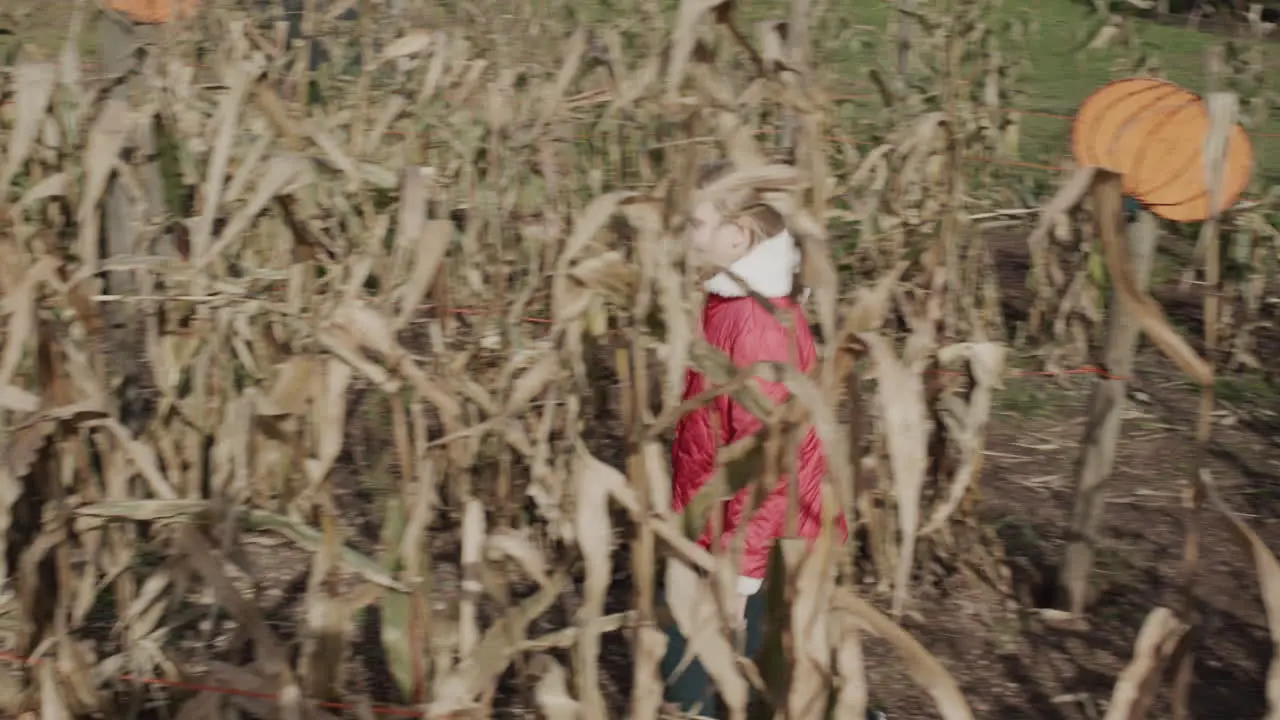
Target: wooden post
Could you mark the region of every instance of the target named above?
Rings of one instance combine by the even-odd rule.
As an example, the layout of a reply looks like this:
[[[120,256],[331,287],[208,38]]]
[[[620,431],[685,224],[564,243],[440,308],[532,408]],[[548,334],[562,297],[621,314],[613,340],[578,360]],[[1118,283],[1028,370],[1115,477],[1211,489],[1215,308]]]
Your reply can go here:
[[[1086,429],[1081,444],[1081,454],[1076,467],[1076,493],[1069,526],[1068,541],[1057,582],[1058,604],[1076,615],[1082,615],[1089,600],[1089,582],[1095,558],[1097,536],[1104,509],[1104,486],[1112,472],[1126,398],[1127,378],[1131,373],[1141,331],[1136,320],[1112,282],[1107,338],[1103,356],[1103,365],[1109,376],[1100,379],[1094,389],[1089,404]],[[1142,209],[1128,230],[1128,242],[1135,280],[1141,290],[1145,290],[1151,274],[1159,232],[1157,221],[1151,213]],[[1100,184],[1102,191],[1115,192],[1119,187]]]
[[[163,214],[165,204],[164,186],[156,156],[157,145],[153,123],[147,122],[125,146],[134,149],[138,161],[132,166],[144,194],[144,205],[139,207],[132,203],[120,178],[112,175],[104,195],[101,257],[107,260],[136,253],[143,249],[137,246],[140,229],[148,219]],[[97,49],[101,71],[108,75],[119,76],[133,71],[140,49],[145,45],[158,43],[162,25],[136,23],[123,14],[104,10],[99,16],[97,24]],[[110,303],[105,313],[110,376],[121,379],[120,393],[125,396],[138,385],[138,356],[142,349],[139,335],[141,324],[137,309],[121,302]],[[103,273],[105,291],[109,294],[127,295],[136,291],[132,270]],[[141,85],[134,80],[116,86],[113,97],[128,102]],[[120,418],[130,429],[137,419],[126,401],[121,403]]]
[[[856,575],[859,550],[856,528],[863,496],[869,492],[869,488],[864,487],[865,481],[862,472],[862,445],[864,434],[864,403],[861,391],[861,378],[857,368],[857,356],[851,347],[844,352],[850,360],[846,379],[846,395],[849,408],[848,439],[849,460],[851,468],[851,484],[846,490],[844,510],[848,532],[846,550],[841,567],[844,582],[853,585],[858,582]]]
[[[896,44],[898,81],[905,85],[907,75],[911,69],[912,45],[912,33],[915,20],[912,14],[917,10],[918,3],[914,0],[900,0],[898,8],[892,11],[898,12],[898,35]]]

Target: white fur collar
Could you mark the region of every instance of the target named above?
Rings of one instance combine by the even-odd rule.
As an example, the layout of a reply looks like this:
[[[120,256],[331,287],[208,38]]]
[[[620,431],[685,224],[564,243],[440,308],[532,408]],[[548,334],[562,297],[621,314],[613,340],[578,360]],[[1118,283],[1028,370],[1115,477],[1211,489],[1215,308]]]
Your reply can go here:
[[[789,296],[793,289],[794,277],[800,266],[801,258],[795,239],[787,230],[759,243],[744,256],[729,266],[729,270],[743,280],[752,291],[766,298],[775,298]],[[720,272],[705,283],[705,288],[709,293],[723,297],[746,297],[748,292],[726,272]]]

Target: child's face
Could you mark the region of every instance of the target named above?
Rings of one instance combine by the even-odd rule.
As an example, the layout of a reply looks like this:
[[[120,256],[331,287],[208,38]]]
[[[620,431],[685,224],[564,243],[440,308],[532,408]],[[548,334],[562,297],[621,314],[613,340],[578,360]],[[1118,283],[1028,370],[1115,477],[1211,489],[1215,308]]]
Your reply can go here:
[[[727,267],[745,255],[750,248],[750,238],[746,230],[737,224],[726,221],[711,202],[702,202],[694,208],[691,219],[691,254],[695,265],[708,265],[716,267]]]

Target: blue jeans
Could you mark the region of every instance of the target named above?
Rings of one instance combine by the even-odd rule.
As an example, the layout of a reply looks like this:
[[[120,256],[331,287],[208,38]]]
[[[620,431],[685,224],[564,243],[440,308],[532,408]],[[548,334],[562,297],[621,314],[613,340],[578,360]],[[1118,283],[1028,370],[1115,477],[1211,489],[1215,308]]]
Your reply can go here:
[[[666,653],[660,665],[662,676],[666,682],[664,699],[686,713],[695,713],[708,717],[720,717],[720,705],[714,684],[702,664],[695,658],[690,659],[677,676],[673,677],[689,649],[688,641],[673,621],[665,629],[668,640]],[[743,655],[750,658],[759,652],[764,638],[765,616],[765,591],[759,591],[749,598],[744,612],[745,628]]]
[[[691,658],[678,675],[674,675],[688,650],[688,641],[673,621],[665,629],[668,640],[666,653],[660,665],[661,674],[665,683],[664,700],[685,713],[692,713],[711,718],[723,718],[722,709],[713,682],[704,668],[696,658]],[[766,592],[762,590],[749,598],[744,611],[745,629],[741,654],[749,658],[754,658],[761,652],[764,640],[767,615],[766,610]],[[881,711],[868,708],[866,720],[886,720],[886,715]],[[750,700],[753,704],[759,700],[753,687]]]

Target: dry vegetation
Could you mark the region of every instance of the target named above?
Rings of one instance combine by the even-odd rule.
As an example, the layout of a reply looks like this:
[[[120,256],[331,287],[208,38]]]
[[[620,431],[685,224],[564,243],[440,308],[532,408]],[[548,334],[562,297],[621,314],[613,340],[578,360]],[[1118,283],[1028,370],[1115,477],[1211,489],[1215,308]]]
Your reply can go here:
[[[137,713],[159,701],[185,717],[329,717],[337,700],[369,718],[373,701],[411,703],[435,718],[535,711],[548,718],[658,717],[664,593],[681,628],[719,628],[734,560],[709,554],[690,539],[721,496],[778,477],[783,449],[812,423],[832,460],[826,491],[860,526],[850,544],[782,540],[770,575],[773,663],[737,659],[726,632],[700,632],[692,643],[736,718],[746,718],[749,687],[760,687],[766,715],[857,718],[877,692],[864,654],[886,646],[947,720],[976,716],[956,679],[905,627],[931,614],[931,589],[961,575],[990,591],[978,601],[1000,616],[1019,598],[998,532],[977,512],[989,424],[1013,347],[1032,347],[1049,371],[1087,362],[1106,322],[1110,277],[1131,307],[1151,308],[1127,256],[1110,199],[1089,172],[1072,176],[1024,232],[1030,254],[1024,315],[1010,328],[989,232],[1036,213],[1011,204],[998,172],[967,158],[1017,155],[1011,54],[1025,28],[990,24],[982,0],[917,3],[888,29],[907,44],[901,65],[875,74],[884,109],[852,118],[824,86],[809,31],[832,16],[831,2],[791,0],[789,16],[748,24],[723,0],[626,3],[624,22],[585,26],[571,3],[497,0],[432,9],[368,3],[354,24],[308,2],[302,28],[326,40],[331,62],[313,73],[308,40],[288,47],[281,25],[218,1],[141,56],[130,101],[108,92],[120,77],[83,78],[77,33],[95,18],[83,4],[58,62],[21,57],[4,75],[0,203],[0,447],[0,577],[7,578],[0,625],[14,655],[39,660],[0,677],[2,712],[54,718]],[[698,291],[684,264],[680,233],[696,163],[725,154],[739,171],[705,192],[759,186],[803,242],[823,362],[811,377],[783,365],[737,369],[697,336]],[[1214,282],[1219,232],[1230,239],[1230,263],[1205,325],[1207,345],[1192,348],[1158,311],[1139,325],[1191,373],[1257,365],[1279,236],[1269,221],[1271,195],[1205,225],[1200,253]],[[761,436],[723,451],[725,469],[681,518],[669,512],[665,437],[688,404],[680,399],[686,367],[702,371],[767,421]],[[1189,714],[1190,659],[1208,645],[1187,571],[1184,600],[1150,610],[1101,717],[1134,720],[1151,708],[1164,667],[1177,667],[1171,713]],[[1184,474],[1187,495],[1222,517],[1257,578],[1273,627],[1280,628],[1280,570],[1272,551],[1218,497],[1208,465]],[[113,174],[142,208],[139,243],[128,256],[101,257],[99,214]],[[156,127],[166,206],[146,206],[138,138]],[[752,374],[785,381],[794,399],[771,409],[753,393]],[[238,695],[117,683],[121,674],[238,689]],[[1220,71],[1238,87],[1262,66],[1235,57]],[[136,293],[105,294],[106,269],[131,275]],[[1268,717],[1280,717],[1280,670],[1267,675]],[[1186,569],[1196,569],[1198,523],[1189,511]],[[1037,622],[1081,623],[1082,615],[1040,608]],[[854,133],[877,142],[862,149],[830,137]],[[128,365],[138,367],[138,387],[117,386]],[[367,683],[373,661],[395,687]],[[123,315],[131,331],[122,337],[105,319]]]

